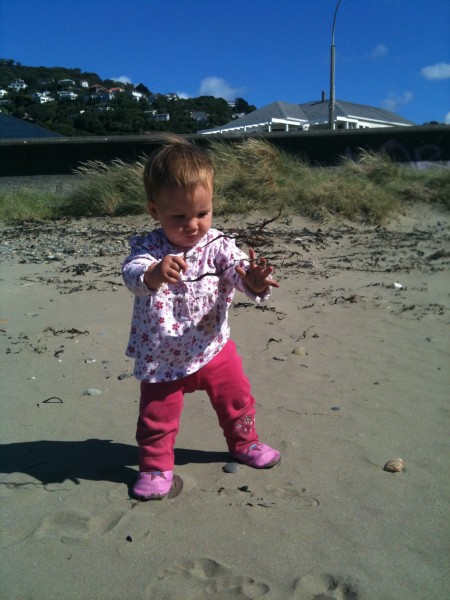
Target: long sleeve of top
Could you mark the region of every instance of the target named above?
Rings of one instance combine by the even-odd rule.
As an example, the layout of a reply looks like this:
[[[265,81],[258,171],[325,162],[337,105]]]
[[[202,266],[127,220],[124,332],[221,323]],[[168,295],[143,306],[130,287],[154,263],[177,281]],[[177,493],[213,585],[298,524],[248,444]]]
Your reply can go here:
[[[130,336],[126,354],[135,359],[134,374],[139,380],[149,382],[169,381],[181,378],[195,372],[217,355],[229,339],[228,311],[236,288],[258,303],[269,296],[269,291],[261,297],[254,294],[245,284],[235,269],[236,265],[244,266],[249,263],[247,255],[237,247],[234,239],[223,235],[219,230],[212,229],[194,246],[184,253],[170,243],[160,228],[145,236],[137,236],[131,239],[131,255],[123,262],[122,273],[126,286],[135,295]],[[155,290],[150,290],[144,282],[144,275],[148,267],[162,260],[168,254],[177,254],[183,257],[189,267],[177,284],[164,284]]]

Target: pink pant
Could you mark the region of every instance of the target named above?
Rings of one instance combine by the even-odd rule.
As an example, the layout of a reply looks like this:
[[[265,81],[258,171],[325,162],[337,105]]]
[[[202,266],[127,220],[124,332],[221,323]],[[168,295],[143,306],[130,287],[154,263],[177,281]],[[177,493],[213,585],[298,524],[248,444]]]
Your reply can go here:
[[[140,408],[136,437],[140,452],[139,471],[162,471],[173,470],[174,462],[174,446],[183,405],[184,394],[205,389],[216,412],[231,454],[241,451],[259,440],[255,427],[255,401],[250,392],[250,384],[243,371],[241,359],[236,350],[235,344],[230,340],[218,355],[205,366],[195,373],[175,381],[156,383],[141,382],[141,391]]]

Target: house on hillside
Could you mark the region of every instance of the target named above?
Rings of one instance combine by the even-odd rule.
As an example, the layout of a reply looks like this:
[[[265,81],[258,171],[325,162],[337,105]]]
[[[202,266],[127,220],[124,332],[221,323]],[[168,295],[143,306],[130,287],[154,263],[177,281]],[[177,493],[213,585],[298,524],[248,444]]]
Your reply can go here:
[[[102,89],[95,93],[88,96],[85,96],[84,99],[86,101],[92,100],[96,102],[100,102],[102,103],[111,101],[115,98],[115,94],[105,89]]]
[[[19,91],[28,87],[26,83],[21,79],[16,79],[15,81],[8,85],[8,88],[18,92]]]
[[[278,101],[256,110],[232,121],[227,124],[198,132],[203,135],[218,134],[240,134],[283,131],[288,132],[327,129],[329,118],[329,102],[322,96],[322,100],[301,104],[292,104]],[[336,100],[335,109],[336,129],[345,130],[384,127],[411,126],[416,124],[394,113],[383,109],[344,101]]]
[[[195,111],[190,111],[190,118],[196,121],[207,121],[208,119],[208,114],[204,111],[199,111],[193,110]]]
[[[152,119],[158,122],[169,122],[170,120],[170,114],[168,113],[156,113],[155,115],[154,113]]]
[[[146,94],[143,93],[133,89],[132,91],[131,89],[128,93],[134,100],[139,101],[142,99],[147,99],[147,98]]]
[[[99,84],[94,84],[90,86],[89,89],[91,93],[96,93],[100,91],[104,91],[106,88],[103,86]]]
[[[67,78],[57,81],[59,85],[64,87],[75,86],[76,84],[74,80]]]
[[[41,104],[43,104],[54,101],[55,99],[51,96],[49,91],[45,91],[43,92],[36,92],[31,95],[32,98],[34,102]]]
[[[69,101],[75,100],[78,98],[78,94],[75,93],[71,91],[62,91],[57,93],[60,100]]]

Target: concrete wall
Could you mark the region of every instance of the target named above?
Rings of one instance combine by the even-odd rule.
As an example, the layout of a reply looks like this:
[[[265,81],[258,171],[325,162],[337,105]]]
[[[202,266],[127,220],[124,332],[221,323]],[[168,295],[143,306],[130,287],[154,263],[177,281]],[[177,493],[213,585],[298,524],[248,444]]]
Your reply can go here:
[[[387,128],[365,130],[335,131],[315,131],[288,133],[255,134],[249,137],[260,139],[266,139],[278,147],[314,165],[332,166],[338,164],[342,156],[356,157],[360,148],[385,152],[396,162],[424,164],[428,162],[450,164],[450,126],[436,126]],[[71,174],[82,163],[92,160],[98,160],[108,162],[118,158],[129,163],[149,153],[159,145],[149,136],[129,136],[0,140],[0,177]],[[200,145],[206,146],[216,139],[234,143],[244,140],[246,136],[207,136],[195,135],[187,137]]]

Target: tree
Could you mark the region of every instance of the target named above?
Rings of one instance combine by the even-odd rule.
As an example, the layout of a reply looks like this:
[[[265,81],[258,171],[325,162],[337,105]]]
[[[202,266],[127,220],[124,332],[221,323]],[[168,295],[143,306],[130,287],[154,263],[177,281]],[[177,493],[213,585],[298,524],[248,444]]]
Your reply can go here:
[[[243,113],[247,114],[256,110],[256,106],[250,105],[242,98],[236,98],[235,101],[235,109],[234,107],[235,112],[239,113]]]
[[[99,116],[91,112],[85,112],[74,118],[73,125],[76,130],[80,131],[85,132],[92,135],[106,135],[106,129],[103,123],[100,119]]]
[[[145,94],[149,96],[152,94],[150,90],[142,83],[140,83],[134,88],[139,92]]]

